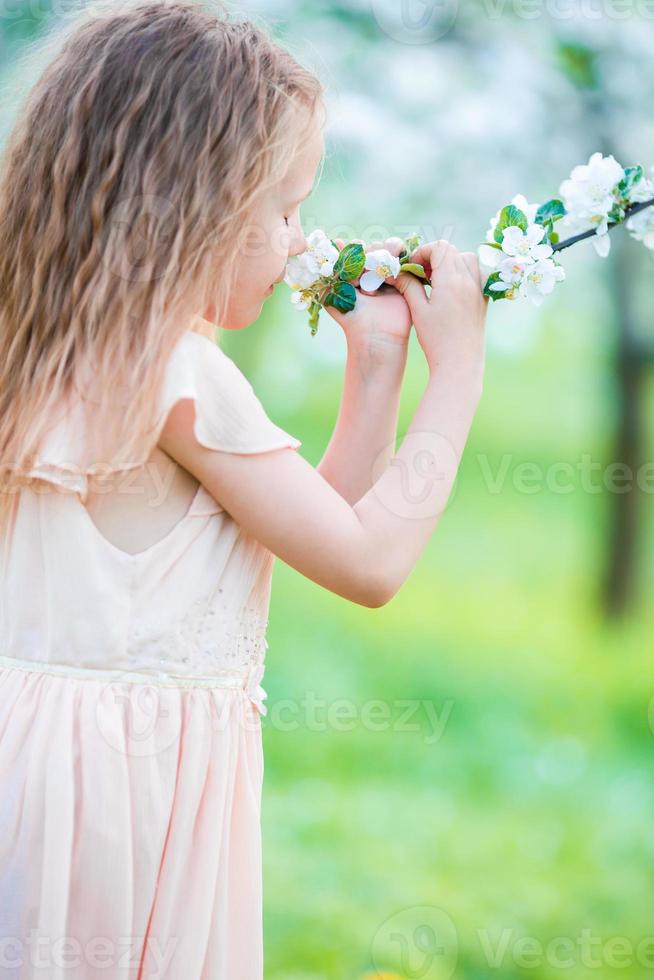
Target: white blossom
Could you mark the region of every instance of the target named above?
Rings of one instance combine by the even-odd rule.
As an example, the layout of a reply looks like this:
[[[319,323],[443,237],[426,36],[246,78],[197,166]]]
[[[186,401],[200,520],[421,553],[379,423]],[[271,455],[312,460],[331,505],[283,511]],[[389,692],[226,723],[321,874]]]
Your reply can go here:
[[[308,261],[313,262],[321,276],[331,276],[333,272],[333,268],[340,253],[339,250],[322,230],[318,229],[311,232],[307,239],[308,244],[306,253],[309,256]]]
[[[364,271],[360,278],[360,287],[367,291],[374,291],[383,283],[386,278],[395,277],[399,274],[401,264],[398,258],[385,249],[370,250],[365,255]]]
[[[307,238],[307,248],[304,252],[289,258],[286,269],[285,282],[294,290],[309,288],[316,283],[321,276],[328,277],[332,275],[334,265],[340,252],[321,229],[315,229]]]
[[[555,284],[565,279],[565,269],[550,259],[543,259],[527,267],[525,274],[520,284],[520,292],[532,301],[537,306],[541,305],[545,295],[550,293],[553,289]]]
[[[549,243],[541,243],[546,233],[544,226],[532,222],[525,231],[516,226],[510,226],[503,230],[502,251],[510,256],[523,258],[535,261],[549,257],[554,251]]]
[[[544,295],[550,293],[556,282],[565,280],[565,270],[551,259],[547,257],[534,260],[528,255],[503,257],[496,270],[500,279],[489,286],[490,291],[503,292],[506,299],[527,298],[538,306],[542,304]],[[499,250],[494,250],[500,255]]]
[[[527,267],[534,264],[529,259],[505,258],[499,264],[498,272],[500,279],[488,287],[493,291],[502,291],[509,289],[505,298],[511,299],[515,298],[517,288],[523,280]]]
[[[561,220],[557,230],[562,238],[595,228],[595,235],[592,240],[597,253],[602,257],[606,257],[610,250],[610,240],[608,236],[608,216],[617,200],[615,192],[616,186],[625,176],[624,168],[618,163],[612,155],[605,157],[599,151],[591,155],[587,164],[574,167],[569,177],[560,184],[559,192],[568,213]]]
[[[496,270],[505,257],[505,253],[502,252],[501,248],[495,248],[491,245],[481,244],[478,248],[477,252],[480,265],[487,273]]]
[[[292,304],[300,311],[308,309],[311,303],[312,295],[310,290],[301,289],[292,292],[290,299]]]
[[[488,244],[481,244],[478,248],[478,257],[481,265],[487,272],[501,270],[508,273],[515,264],[516,268],[548,258],[553,254],[552,246],[547,242],[541,241],[546,234],[545,226],[535,223],[530,223],[526,232],[517,226],[509,226],[504,229],[502,242],[499,248]]]
[[[319,273],[317,274],[312,263],[310,266],[304,254],[289,258],[286,269],[284,280],[293,290],[303,289],[307,289],[314,285],[320,277]]]

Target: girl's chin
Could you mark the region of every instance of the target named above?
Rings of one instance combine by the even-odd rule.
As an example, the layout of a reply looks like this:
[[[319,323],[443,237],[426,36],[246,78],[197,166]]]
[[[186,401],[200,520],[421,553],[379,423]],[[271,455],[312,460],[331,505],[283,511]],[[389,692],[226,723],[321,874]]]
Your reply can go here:
[[[259,314],[256,310],[255,304],[256,302],[254,292],[250,298],[252,305],[246,310],[242,306],[232,314],[228,314],[225,322],[221,325],[223,329],[232,330],[238,330],[246,328],[256,321]],[[260,310],[267,298],[273,294],[275,285],[271,285],[263,294],[259,294],[258,309]]]

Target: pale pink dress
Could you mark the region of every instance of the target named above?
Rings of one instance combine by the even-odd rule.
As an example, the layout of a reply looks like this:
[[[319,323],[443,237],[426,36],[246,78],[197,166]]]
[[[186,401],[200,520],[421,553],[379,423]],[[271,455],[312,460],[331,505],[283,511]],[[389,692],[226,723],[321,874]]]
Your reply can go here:
[[[21,978],[169,978],[179,980],[261,980],[263,973],[261,838],[260,816],[263,764],[260,715],[266,712],[262,679],[274,554],[245,533],[201,484],[186,515],[157,544],[130,555],[103,536],[82,503],[87,477],[74,469],[80,449],[80,404],[58,423],[43,444],[34,474],[49,479],[48,494],[22,489],[12,548],[2,552],[0,695],[0,978]],[[250,454],[302,443],[271,421],[240,368],[210,339],[189,329],[170,358],[160,417],[180,398],[195,398],[197,439],[209,448]]]

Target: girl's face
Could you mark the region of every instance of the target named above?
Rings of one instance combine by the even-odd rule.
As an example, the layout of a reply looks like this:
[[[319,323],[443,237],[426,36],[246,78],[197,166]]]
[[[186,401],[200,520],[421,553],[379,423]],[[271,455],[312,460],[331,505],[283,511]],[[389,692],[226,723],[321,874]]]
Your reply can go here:
[[[288,258],[305,250],[307,245],[301,225],[299,211],[300,203],[311,194],[317,171],[324,153],[324,140],[320,118],[317,113],[313,118],[307,140],[282,180],[270,190],[250,225],[247,244],[243,252],[225,322],[219,325],[227,329],[242,329],[258,319],[263,302],[272,294],[275,284],[283,280]],[[204,315],[206,319],[212,320],[208,310]]]

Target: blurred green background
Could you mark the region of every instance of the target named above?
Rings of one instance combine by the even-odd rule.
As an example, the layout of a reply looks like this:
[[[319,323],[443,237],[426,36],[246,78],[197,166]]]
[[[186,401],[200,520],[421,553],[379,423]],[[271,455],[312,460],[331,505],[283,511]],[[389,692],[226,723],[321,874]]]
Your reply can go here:
[[[654,255],[617,228],[610,258],[599,259],[588,241],[562,254],[568,277],[540,308],[499,302],[489,311],[486,385],[451,502],[413,573],[395,598],[380,610],[361,608],[321,589],[279,561],[275,568],[266,680],[269,714],[264,720],[265,776],[263,808],[266,976],[270,980],[553,978],[654,977],[654,842],[652,636],[653,446]],[[417,231],[427,240],[447,237],[460,249],[475,250],[495,212],[518,192],[537,202],[557,194],[560,181],[595,151],[613,152],[622,164],[654,164],[654,3],[602,2],[427,2],[368,0],[315,3],[272,1],[230,5],[261,24],[323,78],[329,92],[328,154],[320,186],[301,209],[305,232],[321,226],[332,236],[374,238]],[[315,338],[281,285],[249,330],[222,333],[221,344],[246,373],[273,420],[301,439],[304,457],[317,466],[326,448],[337,416],[346,350],[341,328],[323,311]],[[16,1],[5,5],[0,46],[4,131],[33,69],[29,43],[64,18],[71,5]],[[427,367],[413,335],[397,434],[401,440],[423,391]],[[617,461],[631,468],[625,492],[610,491],[602,481]],[[522,481],[525,463],[532,466],[529,493]],[[582,474],[591,461],[592,488]]]

